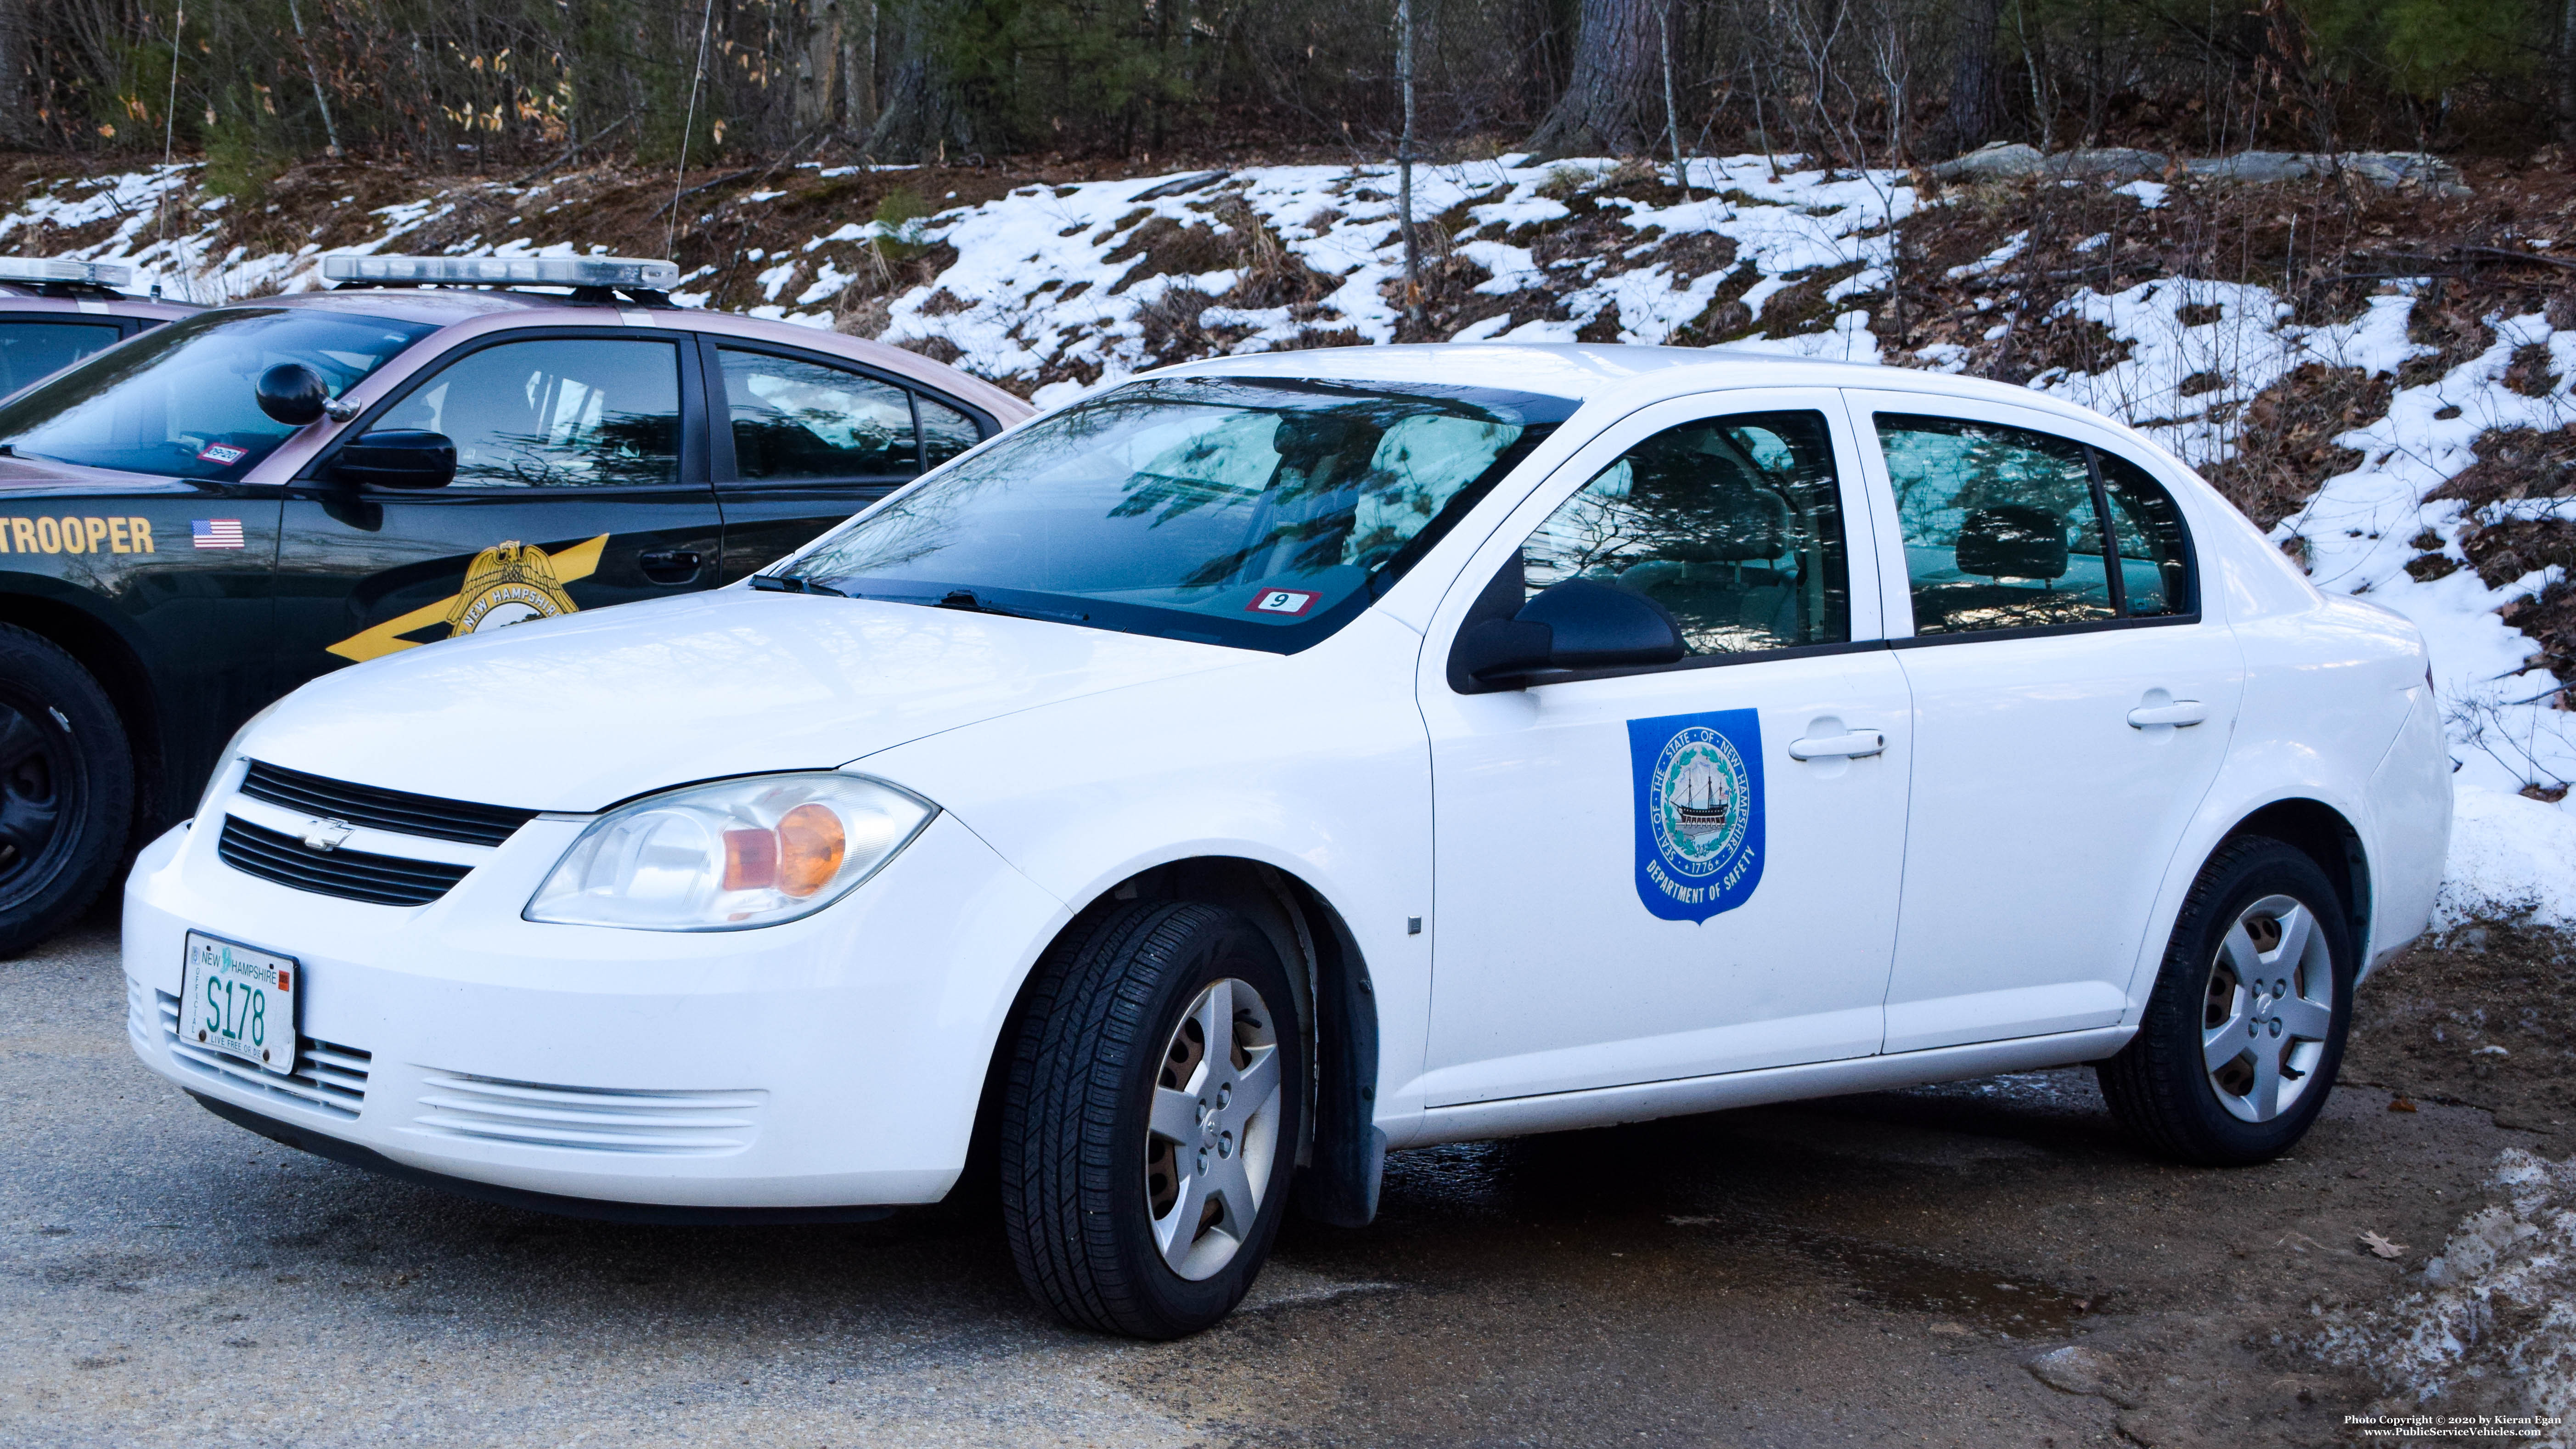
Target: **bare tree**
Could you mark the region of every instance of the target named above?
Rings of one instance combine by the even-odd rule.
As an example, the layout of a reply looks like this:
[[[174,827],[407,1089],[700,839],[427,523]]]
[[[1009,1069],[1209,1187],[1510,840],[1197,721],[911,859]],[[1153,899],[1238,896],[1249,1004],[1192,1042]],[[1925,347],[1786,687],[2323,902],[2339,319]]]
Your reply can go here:
[[[1408,332],[1419,341],[1423,322],[1419,240],[1414,213],[1413,170],[1416,136],[1415,39],[1412,0],[1397,0],[1398,62],[1403,122],[1398,151],[1400,212],[1405,264],[1405,314]]]
[[[26,84],[29,56],[28,0],[0,0],[0,144],[24,144],[33,140],[32,111]]]
[[[1653,0],[1582,0],[1572,73],[1568,87],[1528,141],[1529,150],[1541,156],[1636,154],[1651,147],[1650,101],[1657,76],[1657,24]]]
[[[1959,7],[1959,30],[1945,129],[1952,146],[1964,152],[1988,140],[2000,120],[2001,78],[1996,44],[2001,23],[2001,0],[1963,0]]]

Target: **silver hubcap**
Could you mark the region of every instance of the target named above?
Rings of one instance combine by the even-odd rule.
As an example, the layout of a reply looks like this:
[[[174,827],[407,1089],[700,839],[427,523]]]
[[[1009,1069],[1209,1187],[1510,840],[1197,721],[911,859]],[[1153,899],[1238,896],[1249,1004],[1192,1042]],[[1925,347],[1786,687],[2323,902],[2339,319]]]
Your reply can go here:
[[[1145,1187],[1156,1243],[1166,1263],[1183,1279],[1204,1280],[1225,1267],[1251,1233],[1271,1174],[1282,1091],[1281,1066],[1274,1020],[1260,994],[1246,982],[1228,978],[1205,987],[1181,1019],[1163,1053],[1148,1121]]]
[[[2310,910],[2292,897],[2271,895],[2246,907],[2222,939],[2206,986],[2203,1025],[2204,1064],[2219,1101],[2233,1116],[2248,1122],[2268,1122],[2291,1108],[2315,1083],[2314,1072],[2323,1055],[2334,1012],[2334,981],[2329,947]]]

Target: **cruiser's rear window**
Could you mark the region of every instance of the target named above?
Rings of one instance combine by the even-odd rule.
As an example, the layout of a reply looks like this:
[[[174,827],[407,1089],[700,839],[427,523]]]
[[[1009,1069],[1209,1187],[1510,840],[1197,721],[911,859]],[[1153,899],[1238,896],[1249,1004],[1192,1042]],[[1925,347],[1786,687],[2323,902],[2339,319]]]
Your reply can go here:
[[[1483,389],[1290,379],[1182,378],[1133,383],[1007,434],[848,525],[778,571],[850,595],[1018,613],[1070,623],[1285,652],[1306,648],[1358,614],[1576,406],[1567,399]]]

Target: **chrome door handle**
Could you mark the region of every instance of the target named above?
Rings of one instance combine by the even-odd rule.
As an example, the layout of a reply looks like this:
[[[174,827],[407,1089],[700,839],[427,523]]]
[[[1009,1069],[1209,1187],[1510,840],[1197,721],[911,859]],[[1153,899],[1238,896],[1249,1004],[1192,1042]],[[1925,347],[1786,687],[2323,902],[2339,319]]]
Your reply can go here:
[[[1802,761],[1830,757],[1861,758],[1878,755],[1885,750],[1885,738],[1881,732],[1873,730],[1856,730],[1839,735],[1791,740],[1786,748],[1793,758]]]
[[[2133,727],[2143,729],[2155,726],[2187,727],[2203,723],[2208,717],[2207,708],[2201,701],[2181,700],[2167,705],[2137,708],[2127,712],[2127,722]]]

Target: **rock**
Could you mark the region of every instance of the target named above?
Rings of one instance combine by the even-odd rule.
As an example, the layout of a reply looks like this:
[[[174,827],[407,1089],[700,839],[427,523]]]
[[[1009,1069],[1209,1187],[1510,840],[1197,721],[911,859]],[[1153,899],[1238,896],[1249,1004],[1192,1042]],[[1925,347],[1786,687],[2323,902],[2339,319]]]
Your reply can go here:
[[[1996,142],[1932,167],[1933,175],[1945,180],[1974,179],[2022,179],[2039,176],[2047,169],[2049,159],[2036,149],[2024,143]]]
[[[2308,157],[2299,153],[2259,151],[2248,151],[2229,156],[2185,160],[2186,172],[2215,179],[2257,184],[2273,183],[2309,178],[2319,173]]]
[[[2122,1408],[2136,1408],[2136,1402],[2117,1381],[2118,1362],[2108,1354],[2084,1346],[2071,1345],[2044,1353],[2026,1365],[2030,1372],[2048,1386],[2072,1395],[2101,1397]]]
[[[2124,181],[2161,177],[2170,163],[2164,154],[2139,149],[2114,147],[2075,150],[2048,157],[2050,174],[2105,181]]]
[[[2349,153],[2333,158],[2344,169],[2380,186],[2393,189],[2407,182],[2415,182],[2437,190],[2456,187],[2458,194],[2467,194],[2467,189],[2459,185],[2462,176],[2455,165],[2426,153]]]

